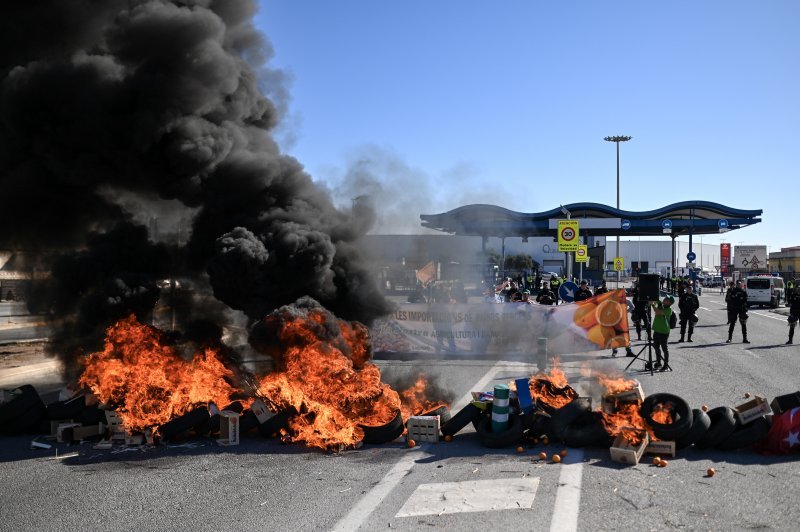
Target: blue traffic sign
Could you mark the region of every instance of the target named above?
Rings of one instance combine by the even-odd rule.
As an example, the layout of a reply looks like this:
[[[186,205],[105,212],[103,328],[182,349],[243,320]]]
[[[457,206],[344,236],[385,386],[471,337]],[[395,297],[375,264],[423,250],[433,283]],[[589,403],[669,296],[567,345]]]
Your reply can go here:
[[[623,219],[621,222],[621,228],[624,230],[629,230],[631,227],[631,221],[626,219]]]
[[[661,227],[664,229],[671,229],[672,227],[672,221],[668,219],[664,219],[661,223]]]
[[[728,220],[724,219],[720,219],[719,221],[718,219],[718,227],[722,229],[728,228],[729,224]]]
[[[578,285],[574,282],[570,281],[567,281],[560,285],[559,290],[559,296],[563,301],[568,302],[573,302],[575,298],[575,293],[578,289]]]
[[[691,252],[688,252],[686,256],[688,261],[690,262],[694,262],[696,258],[696,254],[695,253],[690,251]]]

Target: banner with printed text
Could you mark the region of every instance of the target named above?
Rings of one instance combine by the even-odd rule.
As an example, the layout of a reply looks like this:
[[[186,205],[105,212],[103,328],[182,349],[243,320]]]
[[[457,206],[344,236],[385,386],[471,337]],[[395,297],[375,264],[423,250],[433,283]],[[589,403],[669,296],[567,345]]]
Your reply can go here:
[[[526,303],[432,304],[426,303],[400,305],[392,315],[376,321],[371,330],[374,351],[432,353],[476,355],[489,354],[535,353],[538,340],[546,337],[548,355],[586,352],[630,345],[625,289],[608,292],[583,301],[555,306]]]

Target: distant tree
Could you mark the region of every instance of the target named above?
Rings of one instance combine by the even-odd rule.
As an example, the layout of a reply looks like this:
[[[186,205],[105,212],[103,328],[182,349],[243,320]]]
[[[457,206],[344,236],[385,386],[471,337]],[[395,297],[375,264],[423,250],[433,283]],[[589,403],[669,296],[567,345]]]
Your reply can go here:
[[[528,270],[528,271],[539,268],[539,264],[529,255],[525,254],[518,254],[505,257],[505,268],[511,270]]]

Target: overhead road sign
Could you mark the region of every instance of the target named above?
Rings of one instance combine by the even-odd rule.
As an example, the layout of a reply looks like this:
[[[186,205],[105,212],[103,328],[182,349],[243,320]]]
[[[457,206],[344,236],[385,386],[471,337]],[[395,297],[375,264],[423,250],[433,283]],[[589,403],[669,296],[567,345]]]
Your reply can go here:
[[[626,231],[630,229],[632,225],[630,220],[624,219],[623,218],[620,225],[621,229],[626,230]]]
[[[688,252],[686,256],[688,261],[690,262],[694,262],[696,258],[696,254],[695,253],[690,251],[691,252]]]
[[[672,228],[673,226],[672,221],[668,219],[665,219],[661,221],[661,225],[663,233],[668,234],[672,233]]]

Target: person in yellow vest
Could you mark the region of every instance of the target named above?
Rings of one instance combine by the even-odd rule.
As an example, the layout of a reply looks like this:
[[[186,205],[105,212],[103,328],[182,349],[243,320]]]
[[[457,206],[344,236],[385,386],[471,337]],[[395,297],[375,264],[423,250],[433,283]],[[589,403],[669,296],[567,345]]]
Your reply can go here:
[[[550,280],[550,290],[554,293],[555,301],[555,305],[558,305],[559,301],[559,290],[562,280],[557,276],[553,275]]]

